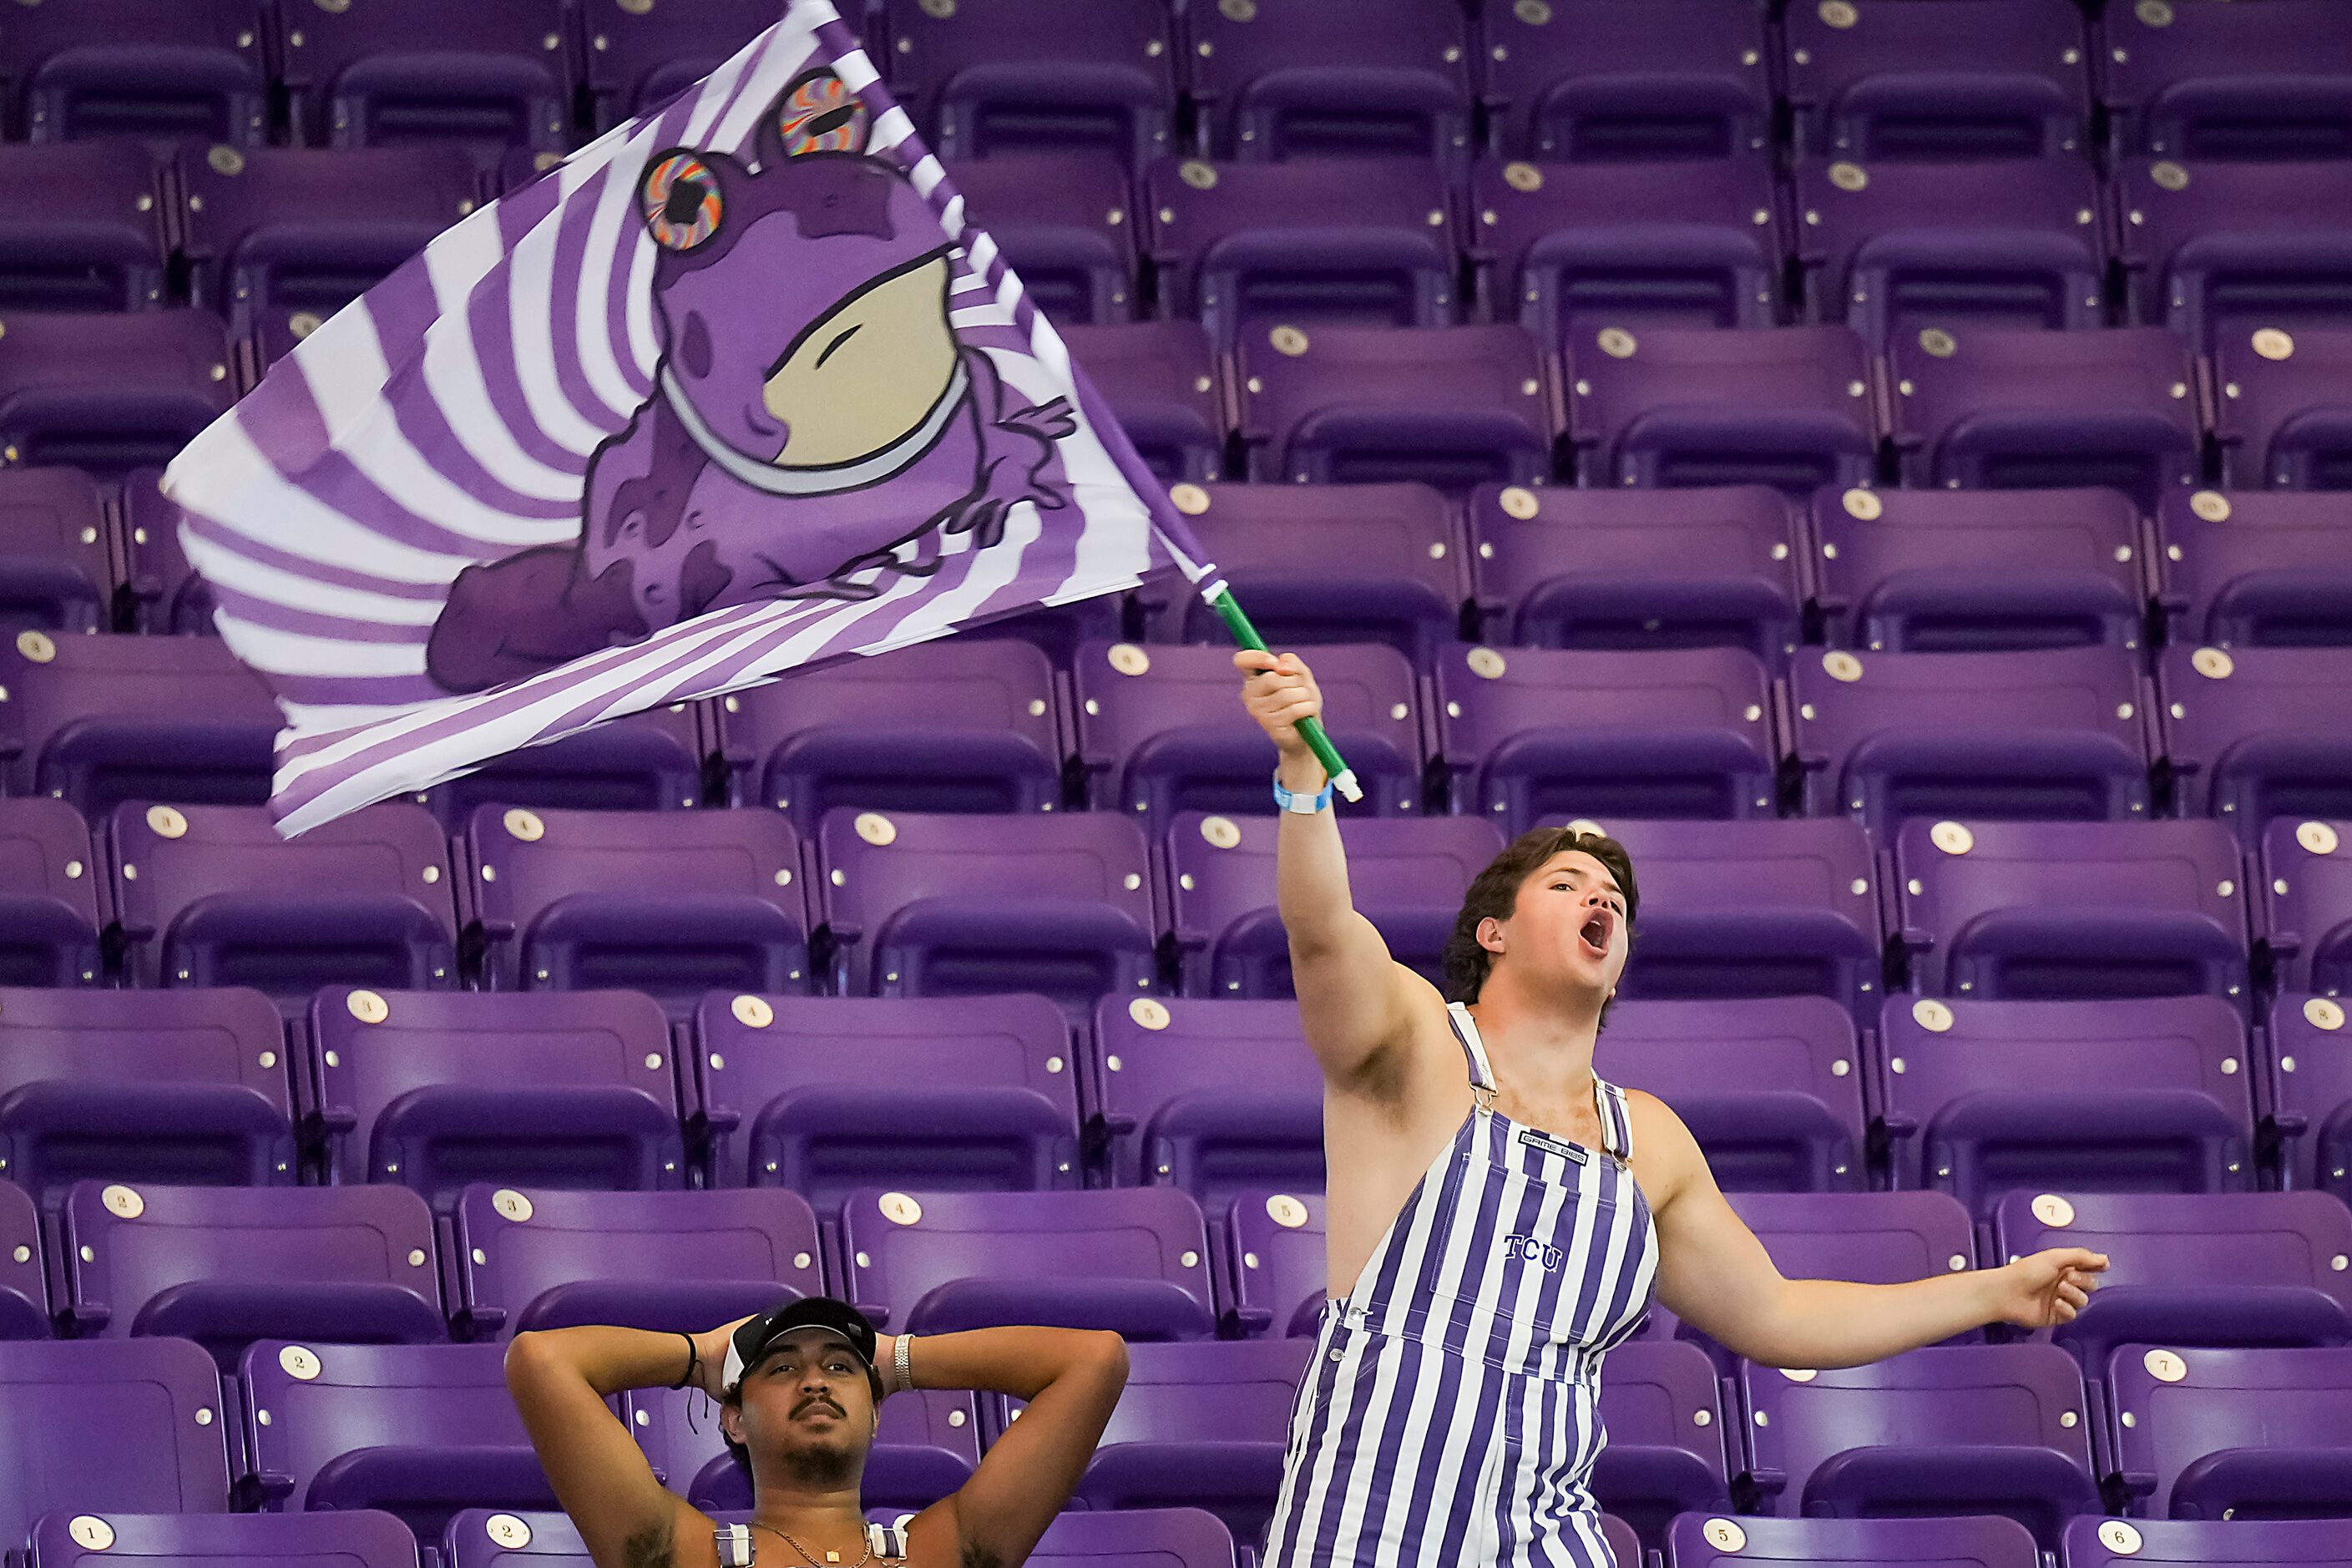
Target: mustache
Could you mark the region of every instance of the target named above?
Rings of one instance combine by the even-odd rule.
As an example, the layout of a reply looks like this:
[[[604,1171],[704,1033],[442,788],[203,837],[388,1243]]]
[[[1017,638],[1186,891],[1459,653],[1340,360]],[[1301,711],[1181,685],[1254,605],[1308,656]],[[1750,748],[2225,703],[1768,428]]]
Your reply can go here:
[[[845,1418],[845,1412],[836,1404],[824,1395],[817,1394],[803,1400],[793,1409],[792,1417],[795,1419],[811,1409],[822,1406]]]

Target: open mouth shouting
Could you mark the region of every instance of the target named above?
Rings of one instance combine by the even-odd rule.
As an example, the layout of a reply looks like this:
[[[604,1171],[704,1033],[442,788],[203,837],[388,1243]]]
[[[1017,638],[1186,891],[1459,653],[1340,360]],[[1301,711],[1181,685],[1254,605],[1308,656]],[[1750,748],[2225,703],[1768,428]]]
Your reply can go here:
[[[1605,960],[1613,936],[1617,916],[1613,909],[1605,905],[1597,907],[1590,914],[1579,932],[1579,942],[1586,955],[1597,961]]]

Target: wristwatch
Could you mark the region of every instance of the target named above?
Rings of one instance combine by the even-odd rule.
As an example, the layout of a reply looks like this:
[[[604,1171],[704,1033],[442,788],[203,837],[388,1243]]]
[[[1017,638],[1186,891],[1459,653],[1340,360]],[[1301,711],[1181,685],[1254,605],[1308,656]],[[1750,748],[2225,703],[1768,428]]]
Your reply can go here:
[[[1277,775],[1273,784],[1274,796],[1279,809],[1286,814],[1313,815],[1330,807],[1333,797],[1333,785],[1328,782],[1319,793],[1312,795],[1293,792],[1286,788]]]

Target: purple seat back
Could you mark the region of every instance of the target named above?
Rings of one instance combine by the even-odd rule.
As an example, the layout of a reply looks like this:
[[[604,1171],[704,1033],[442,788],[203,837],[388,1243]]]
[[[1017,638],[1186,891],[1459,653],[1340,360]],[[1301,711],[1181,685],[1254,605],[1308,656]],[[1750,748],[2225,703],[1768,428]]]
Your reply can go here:
[[[1714,647],[1648,651],[1453,648],[1436,664],[1437,753],[1450,780],[1454,810],[1475,813],[1516,835],[1547,815],[1640,814],[1646,816],[1743,819],[1773,812],[1777,757],[1768,670],[1739,648]]]
[[[160,183],[148,152],[132,142],[108,141],[6,147],[0,156],[0,306],[12,310],[135,310],[157,306],[164,294],[167,257],[174,237],[176,212],[159,195]]]
[[[676,1189],[686,1184],[677,1100],[666,1021],[650,998],[625,993],[513,994],[372,992],[329,986],[311,1002],[305,1030],[315,1055],[326,1176],[338,1183],[386,1182],[409,1186],[446,1213],[463,1186],[477,1180],[603,1190]]]
[[[805,1199],[785,1191],[586,1193],[543,1188],[522,1190],[476,1184],[460,1193],[453,1212],[454,1299],[461,1300],[457,1322],[471,1338],[507,1339],[520,1331],[589,1324],[616,1324],[657,1331],[700,1332],[691,1327],[767,1310],[782,1300],[822,1294],[817,1221]]]
[[[488,169],[510,148],[562,153],[570,139],[572,77],[566,12],[557,0],[525,0],[487,11],[460,0],[411,0],[398,7],[363,6],[331,12],[316,7],[283,12],[277,75],[289,92],[294,135],[307,145],[345,147],[429,142],[456,144]]]
[[[231,405],[238,395],[230,346],[220,321],[207,310],[170,309],[126,314],[11,311],[0,346],[0,446],[10,466],[74,465],[109,481],[142,466],[161,465]]]
[[[2249,849],[2258,847],[2263,828],[2273,819],[2352,818],[2352,742],[2340,721],[2352,701],[2352,650],[2341,648],[2175,647],[2159,652],[2155,662],[2164,747],[2174,778],[2178,809],[2185,815],[2211,816],[2231,828]]]
[[[1238,679],[1229,647],[1089,643],[1079,649],[1073,668],[1075,754],[1086,774],[1089,802],[1097,810],[1133,812],[1144,823],[1158,824],[1185,810],[1266,815],[1276,809],[1267,782],[1273,763],[1271,742],[1235,698]],[[1312,664],[1323,696],[1325,726],[1364,784],[1366,809],[1385,817],[1412,812],[1419,796],[1423,768],[1419,689],[1412,665],[1392,647],[1341,643],[1315,649]]]
[[[2131,1348],[2115,1353],[2106,1369],[2107,1397],[2115,1415],[2113,1457],[2122,1494],[2149,1517],[2201,1520],[2338,1517],[2352,1473],[2352,1348]]]
[[[1648,1540],[1661,1539],[1670,1520],[1685,1511],[1729,1508],[1730,1499],[1724,1447],[1727,1431],[1737,1431],[1724,1417],[1721,1384],[1706,1354],[1689,1343],[1638,1340],[1610,1350],[1596,1400],[1607,1440],[1593,1466],[1591,1487],[1601,1506]]]
[[[457,984],[457,924],[446,839],[428,812],[404,802],[373,805],[288,841],[260,806],[150,806],[126,801],[108,818],[106,835],[127,976],[139,985],[251,985],[296,1011],[320,985],[341,983],[439,990]]]
[[[1798,523],[1784,498],[1765,486],[1631,494],[1617,490],[1480,487],[1466,501],[1474,601],[1487,641],[1502,646],[1642,649],[1727,645],[1745,648],[1777,672],[1798,642],[1805,555]]]
[[[1032,301],[1057,325],[1124,323],[1138,314],[1138,240],[1129,179],[1121,163],[1099,152],[1017,153],[947,164],[947,182],[965,201],[970,221],[985,227],[1004,264],[1016,272]]]
[[[862,1495],[868,1507],[919,1510],[953,1492],[968,1479],[981,1458],[976,1398],[971,1392],[926,1390],[890,1397],[881,1407],[879,1426],[862,1477]],[[717,1406],[701,1392],[644,1388],[622,1395],[624,1416],[658,1477],[696,1507],[711,1511],[751,1509],[752,1503],[751,1475],[724,1449]]]
[[[1987,159],[2012,167],[2020,159],[2086,148],[2090,105],[2083,21],[2071,8],[2043,6],[2035,0],[1861,0],[1850,8],[1794,5],[1785,17],[1786,89],[1800,150],[1813,154],[1874,159]]]
[[[1996,1000],[2220,995],[2244,1008],[2248,938],[2238,853],[2221,824],[2193,821],[2048,824],[1977,820],[1965,823],[1906,822],[1894,840],[1897,886],[1890,901],[1890,928],[1907,958],[1911,988],[1923,995]]]
[[[87,633],[109,628],[116,575],[108,559],[108,528],[97,487],[85,473],[62,468],[0,471],[0,629],[38,628],[54,633]]]
[[[1173,30],[1168,15],[1154,0],[1046,0],[1009,9],[927,7],[909,0],[887,0],[869,8],[897,43],[886,62],[894,89],[942,158],[974,159],[1041,149],[1106,152],[1131,168],[1170,149],[1176,90]]]
[[[623,4],[621,0],[586,0],[577,7],[584,39],[583,79],[590,93],[595,128],[603,130],[656,108],[713,71],[777,20],[776,7],[766,0],[706,0],[692,5]]]
[[[451,1568],[592,1568],[593,1559],[570,1516],[558,1511],[467,1509],[451,1515],[439,1543],[441,1561]]]
[[[2226,1521],[2101,1519],[2094,1515],[2071,1521],[2062,1540],[2060,1561],[2064,1568],[2122,1568],[2123,1564],[2162,1563],[2189,1568],[2212,1568],[2249,1561],[2270,1564],[2310,1564],[2314,1568],[2339,1568],[2352,1562],[2352,1521],[2338,1519],[2247,1520]]]
[[[154,149],[184,137],[255,147],[268,139],[269,75],[262,7],[253,0],[194,0],[161,9],[143,0],[100,0],[42,11],[28,7],[0,36],[0,71],[10,79],[6,113],[12,128],[20,121],[34,142],[122,136],[146,139]]]
[[[2342,995],[2352,987],[2352,820],[2294,822],[2284,819],[2272,822],[2263,835],[2255,913],[2257,939],[2265,952],[2274,986],[2279,990]]]
[[[1231,422],[1221,384],[1222,364],[1203,327],[1192,321],[1171,321],[1117,326],[1064,328],[1061,332],[1073,362],[1084,370],[1106,411],[1128,437],[1149,470],[1163,481],[1215,479],[1223,472],[1225,438]]]
[[[1469,157],[1471,97],[1465,19],[1450,6],[1423,6],[1410,0],[1373,0],[1341,13],[1312,0],[1257,0],[1250,6],[1187,7],[1184,14],[1191,47],[1188,87],[1200,119],[1202,141],[1219,157],[1276,162],[1323,155],[1410,155],[1458,166]]]
[[[846,1265],[840,1292],[888,1331],[927,1333],[1013,1322],[1117,1331],[1136,1341],[1208,1339],[1214,1331],[1215,1315],[1202,1214],[1190,1195],[1170,1187],[1130,1190],[992,1194],[857,1192],[843,1205],[842,1250]]]
[[[790,1189],[831,1217],[848,1191],[880,1184],[930,1190],[1034,1190],[1081,1186],[1078,1058],[1062,1009],[1038,995],[827,998],[713,994],[704,1000],[695,1017],[696,1063],[717,1184]]]
[[[2245,343],[2258,329],[2343,326],[2348,322],[2342,294],[2352,257],[2344,229],[2352,214],[2352,173],[2336,162],[2248,163],[2205,157],[2191,166],[2172,159],[2131,158],[2119,163],[2115,177],[2119,260],[2124,269],[2130,318],[2179,331],[2200,353],[2211,353],[2221,343]]]
[[[1185,996],[1276,999],[1293,995],[1287,942],[1276,905],[1276,849],[1279,825],[1272,818],[1183,815],[1170,824],[1162,849],[1170,920]],[[1348,818],[1341,825],[1355,907],[1377,926],[1396,960],[1434,978],[1464,889],[1505,847],[1494,826],[1468,816],[1439,818]]]
[[[1611,1082],[1652,1092],[1673,1106],[1697,1140],[1720,1186],[1734,1192],[1803,1193],[1855,1190],[1865,1184],[1864,1066],[1853,1019],[1839,1004],[1822,996],[1789,996],[1736,1001],[1629,1001],[1614,1008],[1595,1051],[1596,1070]]]
[[[51,1321],[38,1213],[30,1194],[13,1183],[0,1184],[0,1339],[47,1339],[50,1333]]]
[[[1038,1568],[1233,1568],[1237,1552],[1233,1534],[1215,1514],[1194,1506],[1160,1509],[1094,1510],[1062,1512],[1047,1528],[1026,1561]]]
[[[657,811],[691,809],[702,805],[704,743],[698,706],[678,704],[607,721],[551,743],[527,747],[425,792],[424,800],[447,832],[461,833],[478,807],[492,803],[550,810]]]
[[[291,1064],[279,1016],[266,995],[250,990],[161,992],[0,990],[0,1018],[6,1019],[6,1049],[0,1052],[0,1158],[11,1181],[46,1199],[83,1178],[247,1186],[290,1184],[296,1180]]]
[[[214,629],[214,599],[210,586],[188,564],[177,537],[182,511],[161,494],[162,470],[144,467],[123,477],[120,489],[122,591],[137,630],[152,634],[207,634]]]
[[[2352,644],[2352,497],[2331,494],[2202,490],[2168,495],[2157,513],[2156,596],[2168,619],[2168,641],[2177,645],[2285,647]]]
[[[1318,1189],[1289,1193],[1244,1190],[1234,1193],[1229,1211],[1213,1222],[1223,1226],[1224,1329],[1230,1333],[1312,1339],[1319,1331],[1326,1303],[1329,1300],[1324,1198]]]
[[[1906,1519],[1778,1519],[1749,1516],[1727,1519],[1695,1514],[1675,1520],[1665,1541],[1666,1568],[1725,1568],[1730,1564],[1784,1563],[1810,1568],[1858,1568],[1901,1564],[1915,1568],[2032,1568],[2042,1561],[2032,1534],[2014,1521],[1998,1516]]]
[[[2214,437],[2221,452],[2221,477],[2225,484],[2235,488],[2331,490],[2352,489],[2352,399],[2345,391],[2347,373],[2352,370],[2352,328],[2305,328],[2290,333],[2268,326],[2254,332],[2223,335],[2210,353],[2215,391]]]
[[[1320,1193],[1324,1182],[1321,1072],[1301,1037],[1297,1006],[1287,1002],[1175,1000],[1108,997],[1095,1014],[1088,1071],[1089,1109],[1099,1129],[1112,1186],[1173,1185],[1189,1192],[1214,1219],[1222,1219],[1239,1192],[1273,1186],[1295,1193]]]
[[[97,868],[88,832],[72,808],[56,800],[0,801],[0,973],[12,985],[71,987],[97,984],[103,965],[100,940],[114,907]]]
[[[2337,998],[2289,994],[2278,996],[2270,1012],[2268,1031],[2273,1119],[2281,1137],[2280,1162],[2286,1186],[2316,1187],[2352,1202],[2352,1059],[2342,1043],[2347,1011]]]
[[[129,1342],[105,1341],[0,1342],[0,1391],[12,1417],[0,1425],[0,1530],[9,1541],[24,1541],[33,1521],[49,1510],[225,1515],[229,1510],[230,1475],[221,1385],[212,1360],[189,1342],[160,1338]]]
[[[1890,998],[1877,1022],[1885,1075],[1882,1113],[1895,1184],[1951,1192],[1981,1219],[2013,1188],[2177,1193],[2244,1192],[2253,1186],[2252,1075],[2244,1026],[2232,1005],[2218,997],[2008,1001],[1969,998]]]
[[[170,1564],[176,1568],[240,1568],[266,1563],[275,1568],[417,1568],[417,1540],[395,1516],[366,1509],[326,1514],[179,1514],[112,1512],[94,1516],[76,1508],[61,1508],[43,1516],[34,1526],[25,1561],[27,1568],[109,1568],[120,1563]],[[90,1521],[103,1526],[103,1532],[90,1529]]]
[[[2352,76],[2341,68],[2352,45],[2352,26],[2342,10],[2321,0],[2287,0],[2252,15],[2198,5],[2169,4],[2143,13],[2134,6],[2105,16],[2102,26],[2107,48],[2100,80],[2115,150],[2189,158],[2311,160],[2345,156],[2352,148]]]
[[[1592,163],[1650,159],[1684,161],[1693,167],[1769,144],[1773,106],[1764,16],[1740,0],[1655,0],[1635,11],[1606,0],[1545,0],[1494,9],[1483,17],[1482,85],[1493,149],[1503,155]]]

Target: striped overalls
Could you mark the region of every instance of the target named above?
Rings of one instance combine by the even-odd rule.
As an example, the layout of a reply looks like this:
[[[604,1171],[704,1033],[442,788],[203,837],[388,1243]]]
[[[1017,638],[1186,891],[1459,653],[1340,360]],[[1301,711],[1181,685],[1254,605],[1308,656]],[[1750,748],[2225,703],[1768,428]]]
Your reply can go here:
[[[1601,1153],[1517,1123],[1493,1110],[1495,1083],[1474,1021],[1460,1004],[1449,1012],[1468,1064],[1475,1104],[1449,1145],[1434,1159],[1346,1296],[1326,1302],[1316,1348],[1293,1407],[1283,1486],[1272,1524],[1265,1568],[1443,1568],[1483,1564],[1612,1566],[1587,1481],[1605,1438],[1596,1400],[1604,1352],[1632,1334],[1650,1304],[1658,1247],[1649,1212],[1627,1166],[1632,1127],[1622,1089],[1595,1081],[1607,1150]]]

